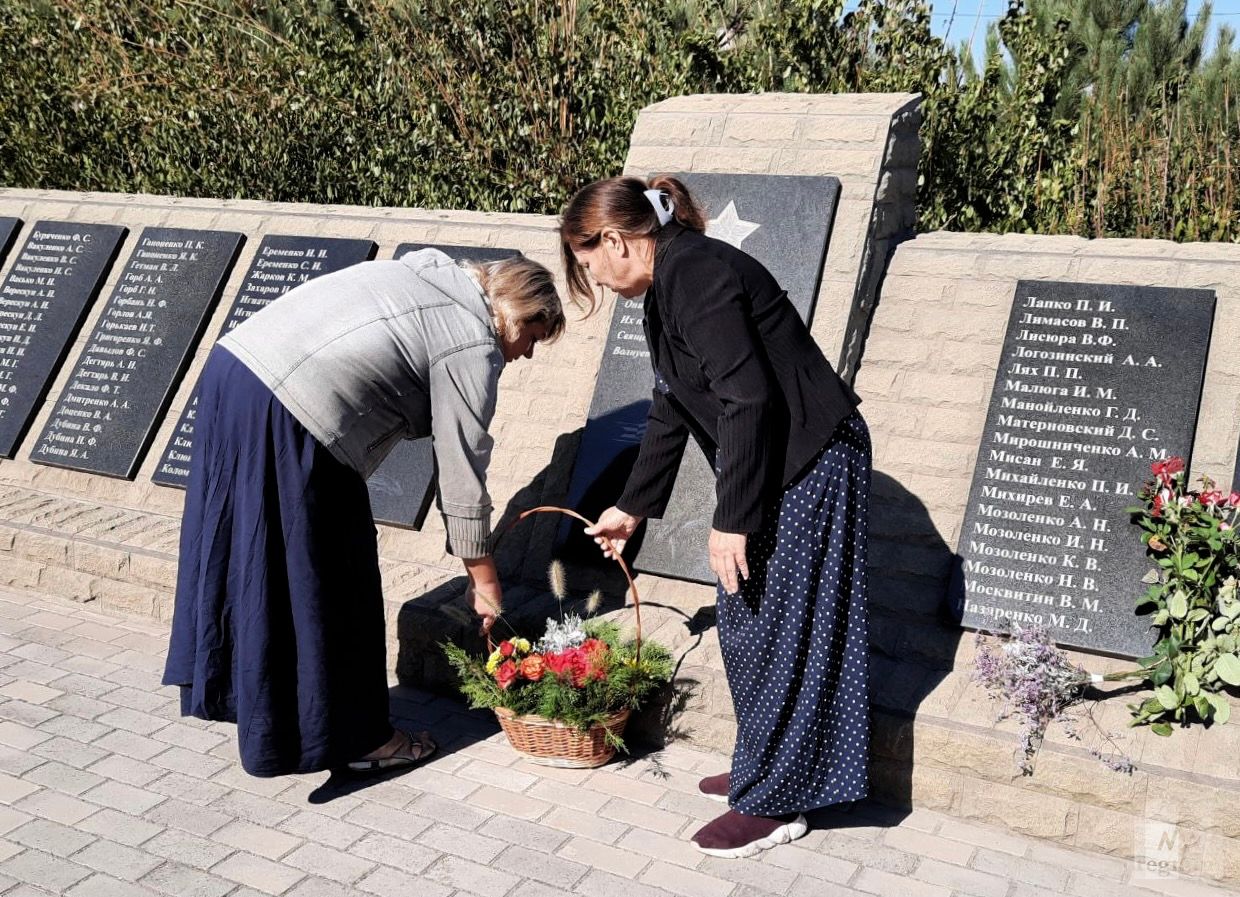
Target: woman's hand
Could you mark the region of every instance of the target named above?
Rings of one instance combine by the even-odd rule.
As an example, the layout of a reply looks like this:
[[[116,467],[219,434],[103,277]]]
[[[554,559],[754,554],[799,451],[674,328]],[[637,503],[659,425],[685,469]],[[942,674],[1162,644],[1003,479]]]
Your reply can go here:
[[[743,534],[721,532],[712,528],[709,538],[710,567],[718,578],[726,593],[733,594],[740,590],[738,577],[746,581],[749,577],[749,572],[746,556],[747,535]]]
[[[490,632],[498,616],[502,615],[502,588],[493,559],[489,557],[463,560],[470,581],[466,591],[466,601],[481,618],[480,633],[485,636]]]
[[[497,583],[494,588],[479,588],[471,583],[467,588],[466,599],[480,619],[480,634],[487,635],[493,627],[498,616],[502,611],[502,592]]]
[[[584,533],[594,537],[595,542],[602,548],[605,557],[614,558],[621,553],[643,518],[628,514],[617,507],[613,506],[603,512],[594,526],[585,528]],[[605,540],[610,540],[614,552],[608,548]]]

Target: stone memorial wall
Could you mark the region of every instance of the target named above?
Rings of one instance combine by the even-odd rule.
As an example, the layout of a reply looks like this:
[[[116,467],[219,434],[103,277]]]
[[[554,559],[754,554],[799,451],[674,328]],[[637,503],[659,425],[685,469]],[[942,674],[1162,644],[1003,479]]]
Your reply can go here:
[[[317,206],[239,201],[0,190],[0,216],[29,221],[41,218],[128,227],[127,253],[144,227],[168,227],[232,231],[247,237],[232,275],[153,438],[162,451],[149,453],[128,480],[33,461],[38,442],[28,434],[0,466],[0,523],[0,585],[43,590],[97,602],[104,607],[167,616],[176,569],[177,527],[183,492],[157,483],[191,402],[198,374],[240,291],[263,238],[274,233],[367,240],[379,245],[378,258],[390,258],[410,244],[520,252],[559,271],[559,247],[554,216]],[[626,170],[837,177],[841,189],[822,273],[811,267],[815,333],[830,358],[854,344],[890,246],[910,231],[916,186],[918,100],[915,96],[805,97],[773,95],[757,97],[683,97],[643,110],[634,133]],[[597,314],[583,321],[573,312],[565,338],[504,372],[493,432],[496,442],[488,479],[498,520],[536,504],[567,504],[571,473],[595,388],[613,311],[610,297]],[[435,675],[429,651],[409,647],[436,636],[434,606],[453,596],[461,564],[446,554],[440,515],[429,514],[419,532],[381,511],[398,525],[379,523],[380,556],[387,598],[390,657],[410,679]],[[514,565],[505,575],[530,583],[544,581],[559,522],[547,514],[524,524],[505,539]],[[686,614],[712,600],[714,589],[646,574],[644,592]],[[74,365],[62,365],[31,425],[31,434],[42,434],[76,381]],[[688,709],[685,724],[709,737],[729,726],[727,707],[706,703]],[[94,302],[68,357],[79,358],[104,315],[106,302]],[[116,265],[102,291],[109,296],[121,279]],[[718,672],[704,666],[694,674],[712,680]],[[765,234],[758,230],[744,239],[746,249]],[[406,514],[417,502],[401,500],[396,511]],[[400,478],[372,482],[391,491]]]
[[[1134,613],[1150,563],[1125,512],[1161,451],[1191,456],[1191,475],[1224,479],[1235,467],[1240,420],[1240,330],[1240,248],[1225,245],[933,232],[903,243],[892,257],[855,383],[874,443],[874,482],[870,518],[871,698],[876,726],[874,773],[882,794],[912,794],[914,802],[1065,843],[1129,857],[1148,824],[1172,823],[1193,840],[1190,866],[1212,876],[1240,875],[1240,830],[1230,825],[1240,798],[1240,732],[1192,727],[1165,738],[1129,726],[1126,704],[1146,694],[1119,695],[1091,709],[1111,742],[1086,728],[1076,737],[1052,727],[1038,751],[1032,775],[1012,776],[1012,757],[1020,738],[1015,720],[996,721],[997,707],[971,679],[977,644],[956,618],[964,595],[951,589],[954,570],[986,543],[994,570],[1053,576],[1055,607],[1012,597],[1042,591],[1008,576],[974,575],[974,584],[1010,593],[978,605],[1018,611],[1024,624],[1041,623],[1066,645],[1069,660],[1096,674],[1132,668],[1127,655],[1141,651],[1142,622]],[[993,551],[1041,551],[1027,540],[1060,536],[1054,561],[994,556]],[[1096,748],[1104,757],[1118,748],[1136,760],[1133,775],[1114,775],[1087,753]],[[1084,353],[1093,346],[1115,356],[1109,363],[1013,356],[1025,352]],[[1058,515],[1063,501],[1063,528],[1031,519],[1003,521],[998,514]],[[1000,433],[1057,444],[1016,446],[995,439]],[[1021,308],[1032,296],[1074,307]],[[982,502],[974,493],[993,482],[998,492]],[[1030,383],[1068,394],[1027,394]],[[1101,433],[1065,432],[1075,426],[1100,426]],[[1096,591],[1085,591],[1085,575],[1095,575]],[[1060,575],[1071,576],[1073,588],[1059,589]],[[1003,534],[977,531],[989,521]]]
[[[1186,868],[1219,878],[1240,877],[1240,729],[1184,730],[1168,740],[1125,728],[1123,707],[1103,719],[1139,761],[1129,777],[1102,772],[1085,744],[1050,731],[1029,777],[1011,775],[1019,736],[969,680],[974,643],[953,614],[951,574],[970,524],[971,492],[995,434],[1008,426],[991,415],[1056,424],[1075,415],[1002,405],[1019,394],[1000,376],[1006,353],[1051,342],[1023,338],[1010,327],[1021,281],[1072,284],[1072,301],[1126,301],[1142,308],[1152,288],[1216,300],[1208,347],[1202,320],[1154,320],[1160,345],[1149,354],[1165,368],[1081,372],[1081,382],[1057,370],[1055,379],[1091,390],[1091,395],[1049,398],[1139,414],[1170,451],[1177,434],[1191,433],[1192,475],[1237,473],[1240,403],[1240,249],[1234,246],[933,233],[901,244],[887,266],[888,251],[911,227],[917,151],[915,97],[680,97],[644,110],[635,130],[627,170],[836,176],[842,186],[810,329],[833,361],[855,381],[873,437],[875,464],[869,557],[873,792],[879,800],[938,809],[1072,845],[1131,857],[1135,833],[1152,821],[1166,821],[1188,834]],[[12,459],[0,459],[0,587],[44,592],[167,619],[175,576],[181,492],[153,482],[164,456],[148,455],[131,480],[32,462],[37,440],[72,390],[78,365],[62,364]],[[205,332],[221,331],[264,236],[277,233],[374,241],[384,259],[407,243],[515,249],[559,270],[554,217],[0,190],[0,219],[64,221],[129,228],[123,252],[145,228],[167,227],[244,233],[246,242]],[[498,519],[537,504],[565,504],[614,320],[641,312],[607,302],[598,315],[571,322],[565,339],[506,371],[501,381],[490,482]],[[460,594],[460,563],[445,554],[442,524],[430,513],[421,531],[378,525],[391,663],[404,681],[446,685],[434,645],[461,630],[439,607]],[[695,743],[727,750],[736,736],[711,611],[714,588],[646,573],[640,577],[646,632],[675,650],[684,699],[672,722]],[[512,531],[518,565],[505,568],[511,608],[539,597],[558,522],[548,514]],[[1091,482],[1084,490],[1037,483],[1052,499],[1093,490],[1092,454],[1024,445],[1019,457],[986,459],[1008,473],[1084,459]],[[163,447],[172,439],[213,339],[200,340],[155,437]],[[1128,609],[1140,591],[1100,576],[1097,619]],[[1130,329],[1030,322],[1029,335],[1134,337]],[[1131,662],[1080,650],[1119,652],[1101,640],[1069,650],[1070,658],[1100,673]],[[110,303],[92,303],[67,358],[82,358]],[[1168,409],[1129,399],[1154,369],[1176,374],[1157,388]],[[1125,520],[1116,520],[1108,550],[1135,536]],[[1137,472],[1108,467],[1097,480],[1132,482]],[[123,275],[114,265],[102,288],[112,296]],[[0,283],[12,270],[13,253],[0,264]],[[29,239],[34,225],[20,225],[14,240]],[[1168,303],[1189,295],[1158,293]]]
[[[210,313],[221,294],[244,238],[233,232],[161,227],[142,231],[92,333],[33,450],[32,461],[128,479],[133,478],[164,414]]]
[[[1144,546],[1125,530],[1130,507],[1153,462],[1175,456],[1190,460],[1216,301],[1213,291],[1022,280],[1017,285],[979,449],[958,548],[952,591],[953,610],[967,627],[993,629],[1005,618],[1020,622],[1040,618],[1054,639],[1061,644],[1137,657],[1149,655],[1153,641],[1146,621],[1132,613],[1133,573],[1147,567]]]
[[[372,241],[267,234],[261,241],[238,292],[232,302],[227,316],[215,339],[221,338],[258,311],[296,286],[328,273],[373,258],[378,248]],[[196,386],[192,398],[177,420],[174,431],[165,448],[152,480],[161,485],[186,488],[193,448],[194,420],[198,402]]]
[[[841,188],[832,231],[832,243],[818,287],[812,333],[831,363],[851,383],[880,282],[892,249],[912,234],[915,218],[921,98],[913,94],[806,95],[802,94],[717,95],[677,96],[643,109],[635,125],[624,171],[636,175],[667,172],[714,172],[738,174],[818,175],[838,178]]]
[[[102,330],[116,334],[113,298],[128,281],[128,264],[116,263],[103,280],[99,300],[85,306],[85,318],[42,402],[34,403],[29,430],[0,464],[0,504],[12,509],[0,514],[0,586],[37,589],[161,617],[170,613],[182,490],[165,486],[178,439],[192,423],[192,401],[198,376],[216,337],[291,282],[259,264],[261,247],[277,245],[272,235],[295,235],[298,247],[328,248],[331,265],[341,261],[332,247],[357,245],[383,259],[422,245],[469,249],[468,256],[491,258],[520,252],[558,270],[555,220],[549,216],[505,215],[396,209],[343,209],[287,204],[0,190],[0,216],[24,220],[72,221],[79,228],[129,228],[119,254],[128,263],[147,228],[229,231],[246,237],[232,271],[198,339],[191,341],[187,372],[173,382],[168,410],[154,416],[151,437],[160,450],[139,459],[129,480],[124,478],[129,450],[114,464],[122,476],[100,476],[72,458],[74,466],[40,464],[40,437],[63,418],[63,409],[79,405],[81,373]],[[488,480],[499,518],[516,500],[540,502],[543,488],[562,491],[569,475],[551,463],[557,441],[584,419],[605,321],[600,315],[581,322],[574,312],[566,339],[539,351],[537,363],[519,363],[504,373],[493,431],[497,442]],[[430,459],[408,486],[396,484],[417,500],[395,502],[379,527],[383,575],[389,598],[389,635],[395,645],[399,609],[405,601],[459,577],[461,563],[447,555],[440,515],[427,514]],[[143,376],[141,394],[151,398],[161,390],[154,376]],[[35,226],[26,224],[17,235],[19,245],[32,236]],[[15,252],[0,270],[0,283],[13,269]],[[529,394],[539,396],[538,412],[531,415]],[[421,532],[407,528],[425,515]],[[138,420],[124,435],[127,439],[143,425]],[[532,553],[550,556],[549,544]],[[250,274],[265,269],[264,279]]]
[[[127,230],[123,227],[40,220],[36,222],[0,285],[0,457],[12,458],[33,419],[116,258]],[[102,415],[84,411],[80,419],[102,422]]]

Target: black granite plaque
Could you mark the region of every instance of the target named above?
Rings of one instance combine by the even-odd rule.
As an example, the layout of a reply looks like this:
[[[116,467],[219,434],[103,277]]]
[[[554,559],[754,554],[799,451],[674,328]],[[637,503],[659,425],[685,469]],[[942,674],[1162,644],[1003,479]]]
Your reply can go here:
[[[404,528],[420,529],[430,508],[435,485],[435,467],[431,438],[400,441],[367,482],[375,521]],[[410,252],[428,248],[437,249],[459,261],[489,262],[520,255],[518,250],[504,248],[415,243],[405,243],[398,246],[394,257],[399,258]]]
[[[306,236],[268,235],[262,239],[228,314],[216,338],[222,337],[272,301],[297,286],[318,277],[373,258],[378,248],[374,241]],[[151,480],[161,485],[183,488],[188,484],[189,466],[192,454],[194,423],[198,401],[196,388],[189,404],[182,413]]]
[[[1200,290],[1022,281],[1018,284],[977,460],[951,589],[952,607],[964,626],[991,629],[1004,619],[1041,624],[1062,645],[1133,657],[1148,654],[1153,642],[1147,619],[1134,614],[1135,599],[1146,590],[1140,580],[1151,565],[1124,509],[1131,505],[1154,460],[1178,455],[1190,461],[1215,305],[1214,292]]]
[[[0,286],[0,457],[12,458],[25,435],[105,279],[117,255],[127,230],[119,226],[50,221],[36,222]]]
[[[14,245],[23,222],[19,219],[14,217],[0,217],[0,264],[1,266]]]
[[[31,461],[130,479],[135,475],[213,307],[218,300],[244,239],[240,233],[153,227],[142,232],[31,454]]]
[[[744,250],[768,268],[806,322],[811,321],[840,191],[839,181],[833,177],[683,173],[677,175],[706,209],[709,220],[707,233]],[[617,298],[587,425],[575,463],[568,503],[592,518],[618,498],[634,461],[644,428],[654,379],[642,328],[642,300]],[[715,480],[710,461],[692,444],[683,459],[666,517],[649,522],[643,539],[634,551],[634,567],[641,571],[698,582],[714,583],[709,564],[707,541],[715,505]],[[566,525],[561,535],[572,540],[571,527]]]

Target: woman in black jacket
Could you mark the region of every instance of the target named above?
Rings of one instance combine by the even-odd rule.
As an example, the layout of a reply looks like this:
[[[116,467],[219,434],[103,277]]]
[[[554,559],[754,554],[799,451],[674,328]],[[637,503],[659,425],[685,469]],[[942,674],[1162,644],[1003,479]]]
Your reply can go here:
[[[854,393],[834,372],[778,284],[763,266],[740,250],[704,234],[704,216],[682,183],[673,178],[616,177],[595,182],[579,191],[564,210],[560,231],[569,292],[589,302],[593,283],[632,299],[644,293],[644,326],[657,380],[645,434],[623,496],[586,532],[621,549],[643,519],[663,515],[689,434],[705,448],[717,472],[717,504],[708,546],[711,568],[717,576],[719,637],[739,727],[731,771],[701,780],[702,792],[729,802],[730,810],[693,835],[699,849],[712,855],[743,858],[805,833],[804,811],[866,796],[869,730],[867,680],[866,545],[871,442]]]

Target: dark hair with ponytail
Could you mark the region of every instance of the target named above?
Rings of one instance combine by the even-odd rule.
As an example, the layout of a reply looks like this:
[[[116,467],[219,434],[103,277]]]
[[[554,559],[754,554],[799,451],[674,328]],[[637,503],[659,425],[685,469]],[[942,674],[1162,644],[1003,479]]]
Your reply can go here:
[[[573,249],[589,249],[598,244],[605,229],[614,229],[627,238],[653,237],[660,229],[659,216],[644,192],[652,188],[661,191],[665,209],[670,207],[675,221],[686,228],[700,232],[705,230],[704,214],[684,184],[674,177],[659,174],[648,181],[634,176],[619,176],[596,181],[579,190],[567,204],[561,216],[560,230],[563,261],[569,294],[574,303],[587,309],[587,316],[595,310],[595,296],[584,270],[576,261]]]

